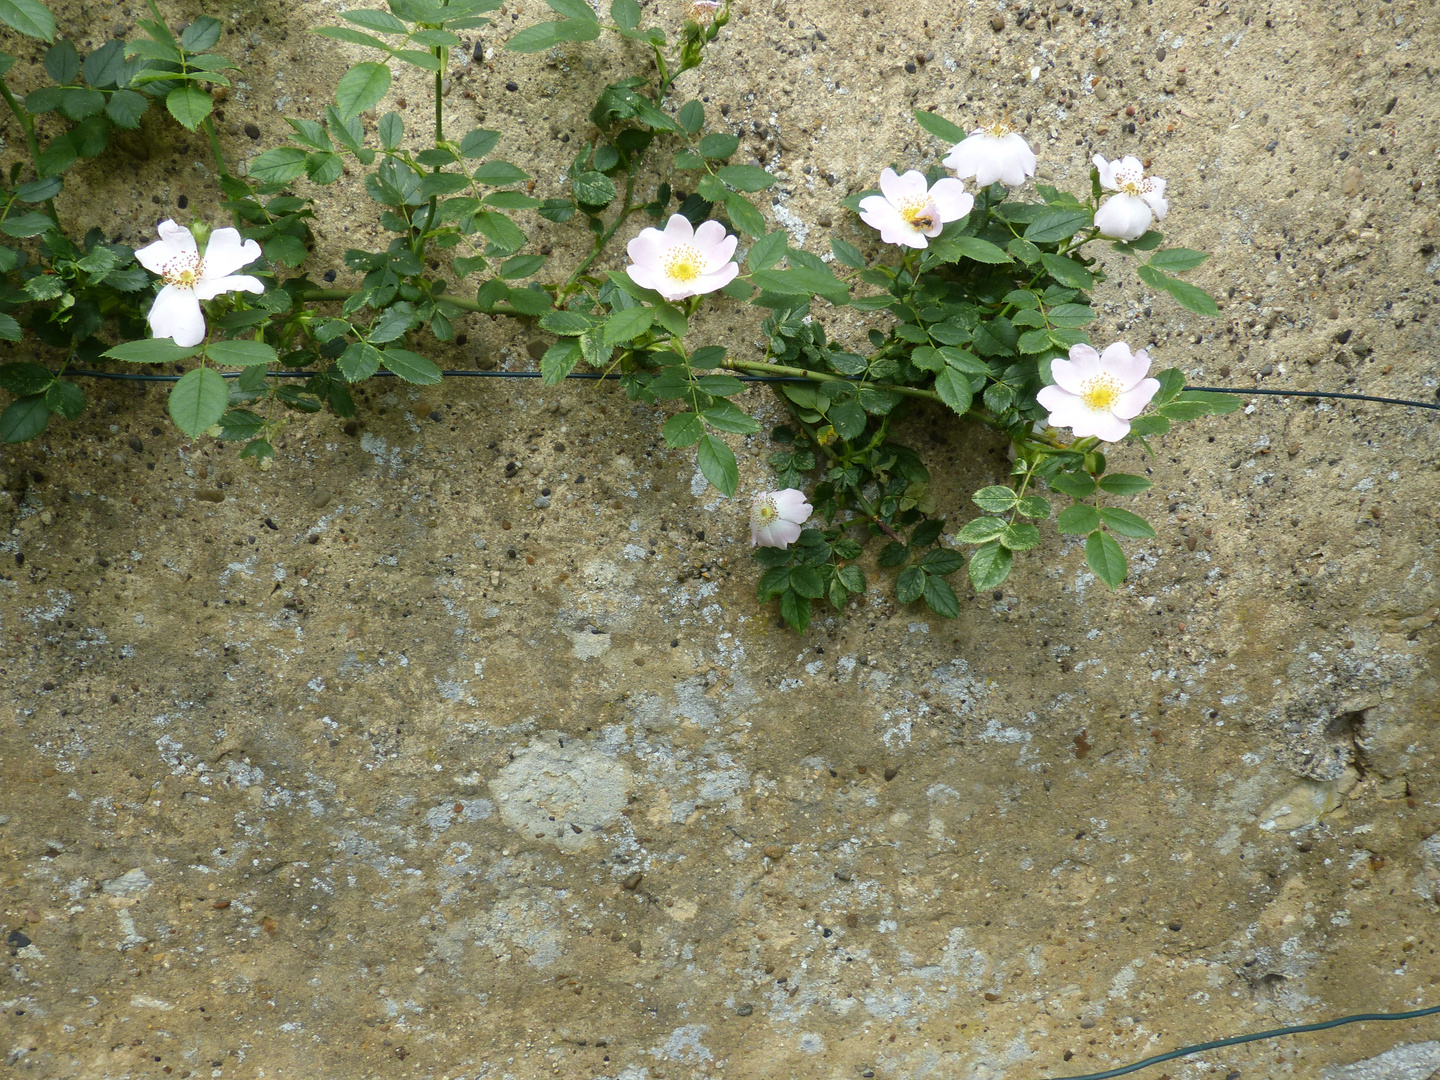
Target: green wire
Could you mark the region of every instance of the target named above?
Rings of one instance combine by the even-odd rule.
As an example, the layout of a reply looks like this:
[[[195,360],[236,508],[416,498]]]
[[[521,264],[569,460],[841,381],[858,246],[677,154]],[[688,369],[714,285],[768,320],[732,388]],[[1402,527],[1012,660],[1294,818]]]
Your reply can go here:
[[[1138,1071],[1147,1067],[1208,1050],[1290,1035],[1319,1031],[1364,1021],[1396,1021],[1420,1018],[1440,1013],[1440,1005],[1414,1011],[1398,1013],[1371,1013],[1354,1015],[1317,1023],[1287,1027],[1191,1045],[1112,1070],[1081,1075],[1053,1078],[1053,1080],[1108,1080]]]

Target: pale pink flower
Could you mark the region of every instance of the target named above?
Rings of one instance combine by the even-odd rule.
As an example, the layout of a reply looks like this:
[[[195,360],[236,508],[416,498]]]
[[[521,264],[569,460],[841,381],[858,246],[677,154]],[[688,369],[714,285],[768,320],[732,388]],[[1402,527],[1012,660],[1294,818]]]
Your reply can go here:
[[[1042,388],[1037,395],[1038,403],[1049,410],[1048,425],[1069,428],[1077,438],[1093,436],[1107,442],[1118,442],[1130,432],[1130,420],[1140,413],[1160,389],[1159,380],[1147,377],[1150,359],[1144,349],[1132,355],[1127,342],[1116,342],[1100,353],[1087,344],[1077,344],[1069,350],[1069,360],[1052,360],[1051,371],[1054,384]]]
[[[675,213],[663,230],[648,227],[628,243],[627,251],[632,262],[625,270],[635,283],[658,292],[669,302],[720,290],[738,275],[739,267],[732,259],[738,242],[718,221],[705,221],[696,230],[685,216]]]
[[[162,277],[164,283],[147,316],[153,336],[172,338],[177,345],[187,347],[199,344],[205,337],[205,320],[199,303],[229,291],[265,292],[264,285],[255,277],[233,273],[261,257],[261,246],[254,240],[242,240],[236,228],[223,228],[213,231],[202,257],[191,230],[167,219],[157,226],[161,239],[135,252],[136,260],[148,270]]]
[[[1036,158],[1023,137],[1002,122],[997,121],[976,129],[965,139],[954,147],[943,161],[944,165],[955,170],[959,178],[973,178],[977,187],[984,187],[998,180],[1011,188],[1022,185],[1036,171]]]
[[[884,242],[923,250],[928,246],[928,237],[939,236],[944,223],[958,220],[970,213],[975,201],[958,179],[944,178],[929,187],[922,172],[911,170],[900,176],[887,167],[880,176],[881,195],[868,196],[859,202],[861,219],[878,230]]]
[[[797,489],[789,488],[778,491],[758,494],[753,500],[751,514],[752,545],[785,549],[800,537],[803,525],[811,516],[813,508],[806,500],[804,493]]]
[[[1131,155],[1116,161],[1108,161],[1100,154],[1093,158],[1102,187],[1116,193],[1100,206],[1094,216],[1094,223],[1103,236],[1122,241],[1135,240],[1144,234],[1153,222],[1163,219],[1168,210],[1168,202],[1164,197],[1166,180],[1155,177],[1146,177],[1141,162]]]

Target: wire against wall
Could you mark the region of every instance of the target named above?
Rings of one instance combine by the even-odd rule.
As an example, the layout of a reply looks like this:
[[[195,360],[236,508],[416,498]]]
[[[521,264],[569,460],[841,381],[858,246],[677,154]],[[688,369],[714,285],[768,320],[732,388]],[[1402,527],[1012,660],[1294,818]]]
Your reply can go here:
[[[1107,1080],[1136,1072],[1147,1067],[1208,1050],[1279,1037],[1325,1030],[1354,1023],[1372,1021],[1396,1021],[1420,1018],[1440,1013],[1440,1005],[1428,1008],[1400,1013],[1375,1013],[1359,1014],[1311,1024],[1298,1025],[1206,1042],[1185,1047],[1108,1071],[1056,1078],[1051,1080]]]
[[[1434,403],[1354,393],[1266,388],[1247,389],[1188,385],[1183,389],[1246,396],[1266,396],[1353,400],[1389,404],[1440,411],[1440,403]],[[69,376],[138,382],[177,382],[181,376],[83,370],[64,372]],[[448,377],[534,379],[543,377],[540,372],[520,371],[445,370],[439,374]],[[801,377],[777,376],[735,375],[741,382],[770,383],[805,382]],[[320,373],[303,370],[299,371],[272,371],[270,375],[285,378],[309,378]],[[610,377],[603,373],[582,372],[567,374],[566,379],[601,380]],[[226,378],[238,378],[241,372],[220,372]],[[392,372],[381,370],[374,374],[381,377],[394,377]]]

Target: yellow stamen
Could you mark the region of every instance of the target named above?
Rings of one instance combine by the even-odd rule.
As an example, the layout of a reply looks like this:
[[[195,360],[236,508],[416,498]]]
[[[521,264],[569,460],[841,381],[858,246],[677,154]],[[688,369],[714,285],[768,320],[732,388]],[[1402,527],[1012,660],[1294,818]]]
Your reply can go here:
[[[663,258],[664,271],[673,280],[683,282],[691,282],[702,274],[703,261],[698,250],[691,245],[682,243],[677,245],[666,252]]]
[[[1121,384],[1114,376],[1102,373],[1091,377],[1083,385],[1082,400],[1087,408],[1099,412],[1112,412],[1117,404],[1122,392]]]

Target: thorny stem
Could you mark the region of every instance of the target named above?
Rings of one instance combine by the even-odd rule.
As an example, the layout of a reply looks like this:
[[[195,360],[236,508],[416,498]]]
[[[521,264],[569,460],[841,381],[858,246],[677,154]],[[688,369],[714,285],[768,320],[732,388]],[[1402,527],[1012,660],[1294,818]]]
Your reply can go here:
[[[38,142],[35,133],[33,117],[24,109],[16,99],[3,78],[0,78],[0,94],[21,125],[25,133],[32,161],[35,167],[37,179],[41,177]],[[53,199],[46,199],[45,206],[49,216],[58,226],[59,222]]]

